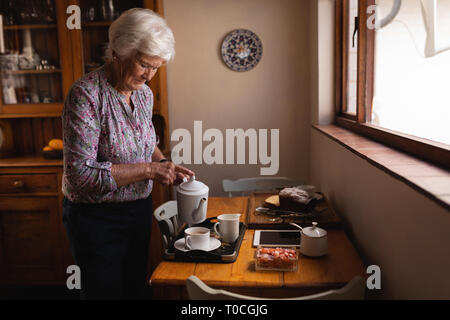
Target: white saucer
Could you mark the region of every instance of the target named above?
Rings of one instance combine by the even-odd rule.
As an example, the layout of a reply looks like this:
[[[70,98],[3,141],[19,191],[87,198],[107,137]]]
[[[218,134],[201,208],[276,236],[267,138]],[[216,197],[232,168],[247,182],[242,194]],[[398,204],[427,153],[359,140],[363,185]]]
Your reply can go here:
[[[175,248],[181,251],[185,252],[192,251],[185,247],[185,238],[181,238],[174,243]],[[211,237],[210,240],[210,246],[209,250],[201,250],[204,251],[211,251],[216,249],[220,247],[221,245],[221,241],[215,238]]]

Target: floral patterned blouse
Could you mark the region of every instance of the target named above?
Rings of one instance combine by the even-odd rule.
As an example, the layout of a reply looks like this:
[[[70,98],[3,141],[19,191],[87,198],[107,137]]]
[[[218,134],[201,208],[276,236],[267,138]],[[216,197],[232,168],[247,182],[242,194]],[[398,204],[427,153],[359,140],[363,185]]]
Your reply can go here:
[[[148,197],[151,193],[153,184],[151,180],[142,181],[124,186],[118,187],[111,173],[112,164],[151,162],[151,158],[156,146],[156,136],[152,121],[153,95],[151,89],[147,85],[143,85],[141,89],[132,92],[131,98],[133,109],[126,103],[125,97],[113,88],[107,80],[104,66],[80,78],[73,85],[66,98],[62,115],[64,150],[64,170],[62,188],[63,193],[70,201],[78,203],[91,203],[131,201]]]

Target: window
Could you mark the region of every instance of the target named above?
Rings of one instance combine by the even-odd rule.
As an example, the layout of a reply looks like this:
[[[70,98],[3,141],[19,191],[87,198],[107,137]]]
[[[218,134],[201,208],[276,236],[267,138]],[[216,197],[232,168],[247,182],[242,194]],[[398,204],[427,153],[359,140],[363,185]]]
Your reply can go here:
[[[345,93],[345,103],[343,104],[344,112],[351,115],[356,115],[357,97],[357,66],[358,40],[357,36],[358,22],[358,0],[348,0],[345,8],[344,9],[346,13],[346,25],[348,26],[345,31],[346,43],[346,50],[347,58],[345,61],[345,80],[347,85],[347,89]]]
[[[336,0],[336,122],[340,125],[376,140],[448,168],[450,167],[450,22],[450,0],[441,1],[425,0],[404,1],[392,0]]]

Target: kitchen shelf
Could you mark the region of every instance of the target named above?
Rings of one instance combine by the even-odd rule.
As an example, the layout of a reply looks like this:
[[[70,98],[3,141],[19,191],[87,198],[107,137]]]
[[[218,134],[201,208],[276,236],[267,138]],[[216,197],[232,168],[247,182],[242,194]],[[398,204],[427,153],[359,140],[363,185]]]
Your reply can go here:
[[[90,28],[97,27],[109,27],[112,23],[112,21],[95,21],[93,22],[88,22],[82,23],[82,27]]]
[[[3,73],[15,75],[32,74],[44,74],[61,73],[62,71],[62,69],[49,69],[41,70],[30,69],[26,70],[9,70],[3,71]]]
[[[58,25],[54,24],[27,24],[25,25],[9,25],[3,26],[3,29],[6,30],[16,30],[35,29],[56,29]]]
[[[41,166],[39,167],[46,166],[62,166],[64,160],[60,159],[47,159],[39,155],[25,155],[23,156],[17,156],[5,158],[0,158],[0,168],[4,167],[8,168],[9,167],[20,167]]]
[[[12,113],[8,114],[1,114],[0,112],[0,119],[7,119],[26,118],[60,118],[61,116],[61,112],[48,112],[46,113],[25,113],[19,114],[21,113],[15,114]]]
[[[56,117],[60,117],[63,106],[63,102],[53,102],[49,103],[27,103],[9,104],[5,104],[1,106],[0,111],[0,117],[5,119],[10,118],[32,118],[49,117],[53,118]]]

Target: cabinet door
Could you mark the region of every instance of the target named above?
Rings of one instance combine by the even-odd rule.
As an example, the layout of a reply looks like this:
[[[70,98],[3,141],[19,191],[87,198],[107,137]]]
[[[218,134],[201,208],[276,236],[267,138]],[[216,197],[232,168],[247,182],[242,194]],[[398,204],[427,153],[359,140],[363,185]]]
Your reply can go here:
[[[0,197],[0,283],[38,284],[43,283],[61,283],[63,275],[61,264],[61,242],[59,238],[58,217],[58,197],[33,197]]]
[[[2,1],[0,9],[4,12],[2,30],[3,39],[0,39],[0,52],[5,52],[0,57],[1,94],[0,115],[9,117],[13,115],[17,117],[40,116],[58,116],[61,111],[64,97],[70,87],[72,80],[71,51],[66,24],[65,1],[46,0],[32,1],[19,0],[21,1]]]

